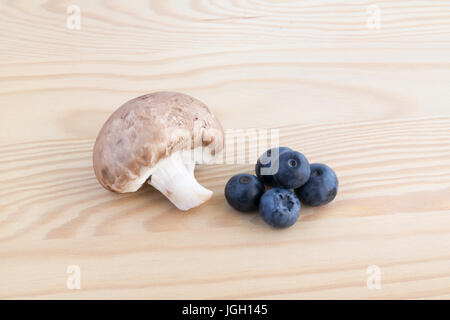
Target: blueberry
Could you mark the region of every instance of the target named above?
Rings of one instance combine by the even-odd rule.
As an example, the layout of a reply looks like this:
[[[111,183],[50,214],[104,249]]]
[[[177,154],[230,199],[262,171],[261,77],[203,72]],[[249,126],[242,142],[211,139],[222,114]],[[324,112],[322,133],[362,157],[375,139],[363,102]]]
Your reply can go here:
[[[258,178],[266,185],[273,187],[279,186],[277,182],[274,180],[274,176],[277,171],[275,167],[272,167],[272,161],[276,160],[280,154],[287,151],[291,151],[291,149],[287,147],[276,147],[268,150],[263,153],[258,160],[255,166],[255,171]]]
[[[319,206],[324,205],[332,201],[336,196],[338,188],[338,180],[336,174],[331,168],[324,164],[315,163],[310,165],[311,171],[311,176],[307,183],[294,191],[303,203],[312,206]]]
[[[308,161],[305,156],[301,153],[296,151],[287,151],[280,154],[277,163],[275,162],[275,167],[279,166],[278,167],[278,172],[274,175],[274,179],[280,187],[291,189],[299,188],[307,182],[310,176],[310,166]]]
[[[301,207],[300,201],[293,192],[287,189],[273,188],[264,193],[260,200],[259,211],[265,222],[276,228],[286,228],[292,226],[297,220],[299,216]]]
[[[264,184],[255,176],[250,174],[237,174],[230,178],[226,185],[225,190],[225,196],[229,204],[235,209],[242,212],[248,212],[257,210],[260,199],[265,190]]]

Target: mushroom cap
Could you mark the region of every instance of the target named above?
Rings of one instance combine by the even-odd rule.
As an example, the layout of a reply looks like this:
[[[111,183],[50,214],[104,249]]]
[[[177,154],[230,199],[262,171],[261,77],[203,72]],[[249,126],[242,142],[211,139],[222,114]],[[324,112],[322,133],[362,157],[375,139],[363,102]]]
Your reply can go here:
[[[222,126],[205,104],[194,98],[184,94],[173,92],[156,92],[132,99],[124,104],[112,114],[103,126],[96,139],[93,152],[93,165],[96,177],[106,189],[119,192],[133,192],[139,189],[151,174],[151,170],[160,160],[169,156],[174,152],[182,150],[191,150],[198,147],[207,148],[206,152],[213,156],[222,150],[224,137]]]

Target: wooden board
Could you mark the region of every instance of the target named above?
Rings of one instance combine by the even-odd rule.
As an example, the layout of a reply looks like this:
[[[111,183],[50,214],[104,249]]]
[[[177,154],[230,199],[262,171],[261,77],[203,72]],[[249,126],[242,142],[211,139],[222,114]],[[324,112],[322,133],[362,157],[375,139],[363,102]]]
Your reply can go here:
[[[67,19],[73,17],[72,1],[20,1],[0,1],[0,299],[93,298],[209,298],[292,299],[307,298],[358,299],[450,298],[450,1],[168,1],[75,1],[81,12],[80,30],[67,28]],[[252,172],[252,164],[200,166],[196,172],[199,182],[215,192],[210,202],[187,213],[178,212],[164,197],[147,185],[135,194],[114,194],[103,189],[96,180],[91,166],[92,148],[97,132],[110,113],[130,98],[158,90],[182,91],[207,103],[227,129],[252,128],[279,128],[281,144],[303,151],[312,162],[325,162],[335,168],[340,180],[340,191],[334,203],[322,208],[303,208],[299,222],[290,229],[279,231],[267,227],[257,215],[242,215],[229,208],[222,194],[226,182],[234,173]],[[82,288],[70,290],[67,286],[69,266],[79,266]],[[379,271],[380,286],[371,286],[375,270]],[[378,11],[379,29],[372,22]]]

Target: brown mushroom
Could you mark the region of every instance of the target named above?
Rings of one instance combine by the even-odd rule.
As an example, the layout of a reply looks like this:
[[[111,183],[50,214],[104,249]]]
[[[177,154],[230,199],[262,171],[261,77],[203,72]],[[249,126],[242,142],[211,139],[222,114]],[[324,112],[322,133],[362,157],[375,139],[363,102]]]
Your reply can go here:
[[[160,191],[177,207],[182,210],[188,210],[206,201],[212,196],[212,192],[199,184],[194,177],[194,168],[196,163],[210,163],[223,147],[223,130],[220,123],[209,110],[207,106],[198,100],[184,94],[173,92],[156,92],[133,99],[124,104],[112,114],[103,126],[97,137],[94,147],[93,156],[93,164],[95,173],[98,180],[106,189],[122,193],[137,191],[146,181]]]

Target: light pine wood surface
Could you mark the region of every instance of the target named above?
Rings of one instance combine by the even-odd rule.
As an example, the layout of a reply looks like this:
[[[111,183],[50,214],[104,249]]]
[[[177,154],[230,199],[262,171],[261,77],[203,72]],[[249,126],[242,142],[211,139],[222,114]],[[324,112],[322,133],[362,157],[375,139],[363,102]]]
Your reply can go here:
[[[0,299],[92,298],[307,299],[317,298],[342,299],[412,299],[450,299],[450,1],[307,1],[229,0],[114,1],[0,0]],[[215,193],[209,202],[184,214],[155,190],[147,185],[134,194],[114,194],[103,189],[94,177],[92,166],[92,148],[97,133],[110,113],[130,98],[160,90],[182,91],[207,103],[226,129],[255,128],[279,128],[280,143],[303,152],[313,162],[324,162],[335,168],[340,180],[340,191],[334,203],[320,208],[303,207],[299,222],[287,230],[272,230],[255,214],[242,215],[228,207],[223,194],[225,183],[233,174],[253,171],[253,164],[204,165],[195,170],[199,181]],[[67,289],[68,266],[80,266],[81,289]],[[68,5],[77,5],[81,11],[80,29],[67,28]],[[366,286],[371,277],[370,265],[380,268],[380,289]],[[379,25],[372,24],[378,12]]]

